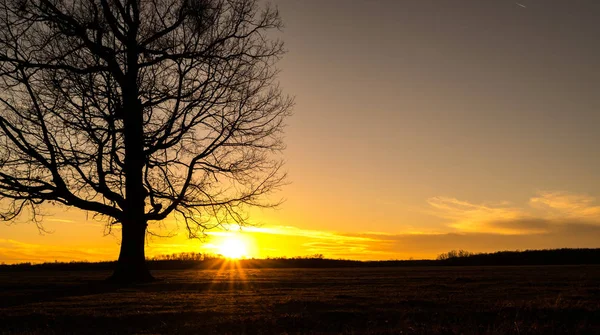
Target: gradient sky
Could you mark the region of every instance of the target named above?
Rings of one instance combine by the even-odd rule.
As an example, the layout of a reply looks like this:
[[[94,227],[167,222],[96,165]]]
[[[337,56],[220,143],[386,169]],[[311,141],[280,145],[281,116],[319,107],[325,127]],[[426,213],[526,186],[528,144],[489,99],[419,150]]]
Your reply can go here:
[[[148,255],[185,251],[216,251],[215,246],[232,233],[247,241],[250,257],[320,254],[334,258],[384,259],[430,258],[454,248],[476,252],[512,249],[572,247],[600,247],[600,159],[597,146],[600,142],[600,43],[600,1],[556,0],[348,1],[276,0],[286,26],[282,36],[289,51],[280,64],[282,88],[296,97],[295,115],[288,120],[285,157],[291,184],[276,195],[288,200],[277,210],[252,210],[252,220],[260,227],[212,233],[205,242],[188,241],[182,236],[149,239]],[[103,235],[104,225],[78,211],[48,208],[44,227],[53,233],[40,235],[35,225],[24,222],[0,226],[0,262],[115,259],[118,254],[118,237]]]

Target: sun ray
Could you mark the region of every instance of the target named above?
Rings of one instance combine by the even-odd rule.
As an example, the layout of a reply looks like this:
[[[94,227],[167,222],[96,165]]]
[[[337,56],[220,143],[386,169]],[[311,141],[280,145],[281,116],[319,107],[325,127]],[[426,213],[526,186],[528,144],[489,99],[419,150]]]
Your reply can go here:
[[[215,264],[217,268],[214,276],[210,285],[211,288],[226,287],[231,291],[233,291],[238,288],[247,286],[247,277],[244,269],[240,263],[240,259],[249,257],[249,247],[248,242],[241,234],[228,234],[216,247],[216,251],[219,255],[225,257]]]

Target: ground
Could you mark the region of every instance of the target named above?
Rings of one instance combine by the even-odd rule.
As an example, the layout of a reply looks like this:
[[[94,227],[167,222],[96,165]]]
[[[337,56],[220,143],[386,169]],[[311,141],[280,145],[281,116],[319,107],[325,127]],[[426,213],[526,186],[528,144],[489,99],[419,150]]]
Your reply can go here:
[[[600,334],[600,266],[540,266],[536,267],[457,267],[310,269],[259,269],[185,270],[155,271],[154,275],[162,280],[154,283],[124,287],[114,286],[103,281],[109,274],[104,272],[59,272],[41,271],[0,273],[0,334],[314,334]]]

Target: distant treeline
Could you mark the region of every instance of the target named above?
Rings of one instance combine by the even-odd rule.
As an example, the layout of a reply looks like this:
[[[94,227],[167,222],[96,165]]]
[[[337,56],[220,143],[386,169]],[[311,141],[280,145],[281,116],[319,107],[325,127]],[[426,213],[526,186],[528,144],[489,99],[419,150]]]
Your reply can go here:
[[[148,260],[148,265],[151,270],[213,269],[217,269],[225,267],[252,268],[333,268],[356,267],[398,267],[421,266],[496,266],[519,265],[571,265],[600,264],[600,248],[594,249],[558,249],[542,250],[502,251],[491,253],[473,253],[462,250],[455,250],[439,255],[436,260],[397,260],[375,261],[363,261],[339,259],[328,259],[320,254],[301,257],[288,258],[284,257],[260,259],[243,259],[231,261],[218,255],[195,253],[182,253],[158,256]],[[59,262],[36,264],[27,263],[13,264],[0,264],[0,271],[45,270],[112,270],[115,262],[71,262],[67,263]]]
[[[520,251],[502,251],[491,253],[471,253],[463,250],[455,251],[439,255],[435,264],[444,265],[470,265],[474,266],[481,265],[571,265],[594,264],[600,264],[600,249],[565,249],[530,250]]]

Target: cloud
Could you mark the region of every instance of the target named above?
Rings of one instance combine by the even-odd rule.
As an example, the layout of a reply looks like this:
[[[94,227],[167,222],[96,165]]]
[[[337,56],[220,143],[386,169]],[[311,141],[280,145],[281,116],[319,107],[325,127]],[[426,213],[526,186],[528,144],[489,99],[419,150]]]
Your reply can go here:
[[[520,207],[511,206],[508,202],[493,204],[486,203],[482,204],[477,204],[449,197],[433,197],[427,200],[428,204],[434,209],[434,214],[448,220],[448,226],[461,233],[488,233],[510,235],[533,234],[544,234],[579,227],[593,227],[600,224],[600,206],[596,205],[596,199],[591,196],[558,191],[539,192],[528,200],[528,206]]]
[[[520,209],[509,206],[507,203],[493,204],[476,204],[449,197],[433,197],[427,200],[428,204],[435,209],[435,214],[450,221],[449,226],[460,232],[485,232],[503,234],[520,234],[530,232],[520,227],[513,227],[502,225],[489,224],[493,222],[513,221],[522,220],[528,216]]]
[[[312,230],[302,229],[297,227],[287,226],[274,226],[272,227],[246,227],[242,229],[249,232],[280,235],[304,237],[315,239],[333,240],[338,242],[347,241],[372,241],[376,240],[369,237],[351,236],[329,231]]]
[[[515,231],[523,233],[545,233],[549,231],[553,224],[551,221],[541,218],[527,218],[523,217],[510,220],[506,220],[490,221],[485,224],[486,227],[498,229],[502,231]]]
[[[289,253],[293,243],[295,243],[294,249],[296,254],[304,255],[315,254],[323,254],[327,257],[336,258],[349,258],[362,259],[369,258],[382,253],[378,250],[388,242],[380,238],[381,234],[358,235],[346,234],[337,232],[305,229],[289,226],[275,226],[271,227],[247,227],[242,230],[250,233],[255,236],[261,235],[270,235],[278,240],[287,241],[287,243],[281,246],[281,251],[285,253]]]
[[[600,206],[596,205],[595,206],[596,198],[588,195],[570,193],[566,192],[540,192],[529,200],[531,207],[544,210],[554,215],[561,217],[592,218],[597,220],[600,219]]]

